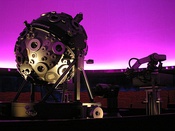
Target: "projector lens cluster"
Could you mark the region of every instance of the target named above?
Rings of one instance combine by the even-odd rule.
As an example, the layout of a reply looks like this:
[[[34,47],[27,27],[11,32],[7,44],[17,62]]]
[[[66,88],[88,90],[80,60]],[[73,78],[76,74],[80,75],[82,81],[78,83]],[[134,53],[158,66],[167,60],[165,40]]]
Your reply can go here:
[[[78,14],[73,18],[69,15],[65,13],[47,12],[49,13],[42,14],[39,18],[34,20],[29,24],[26,21],[24,22],[26,26],[20,34],[16,42],[14,51],[15,53],[17,68],[20,74],[27,80],[33,80],[36,82],[46,82],[50,84],[54,84],[69,66],[73,61],[76,57],[75,52],[76,49],[80,50],[82,55],[86,55],[88,50],[87,42],[86,44],[87,37],[86,33],[83,27],[79,24],[82,19],[82,13]],[[74,75],[75,71],[75,66],[73,66],[63,79],[62,79],[60,83],[64,82],[71,79]]]

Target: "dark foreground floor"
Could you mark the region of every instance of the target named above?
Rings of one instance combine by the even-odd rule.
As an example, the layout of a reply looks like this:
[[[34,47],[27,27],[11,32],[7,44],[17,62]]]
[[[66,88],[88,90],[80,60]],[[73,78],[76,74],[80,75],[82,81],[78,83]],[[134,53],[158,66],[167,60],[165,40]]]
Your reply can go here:
[[[0,129],[3,130],[9,130],[26,131],[39,130],[37,131],[46,130],[52,131],[67,130],[78,130],[76,131],[83,130],[81,131],[88,130],[108,130],[122,131],[125,130],[130,131],[130,130],[134,131],[138,130],[139,131],[143,130],[154,131],[162,130],[165,131],[171,131],[175,130],[175,114],[169,113],[165,113],[167,114],[155,115],[148,116],[144,115],[131,116],[113,117],[95,118],[67,119],[26,119],[28,118],[18,119],[14,118],[10,119],[1,119],[0,122]]]
[[[79,107],[79,104],[73,105],[59,105],[59,107],[56,106],[59,104],[51,104],[46,106],[45,104],[35,108],[36,110],[37,108],[38,113],[42,113],[37,117],[16,117],[9,115],[11,110],[10,106],[12,105],[8,103],[2,104],[1,104],[0,125],[0,130],[9,130],[26,131],[39,130],[37,131],[45,130],[52,131],[73,130],[82,131],[99,130],[97,131],[104,130],[109,131],[113,130],[118,131],[138,131],[146,130],[151,131],[156,131],[160,130],[167,131],[174,131],[175,129],[175,112],[173,109],[170,113],[170,111],[162,111],[160,114],[156,115],[146,115],[145,113],[145,109],[121,109],[120,108],[119,113],[113,114],[104,113],[104,118],[78,117],[72,118],[72,113],[79,115],[79,113],[77,113],[77,107]],[[51,110],[49,112],[49,109],[53,109]],[[21,107],[18,108],[21,109]]]

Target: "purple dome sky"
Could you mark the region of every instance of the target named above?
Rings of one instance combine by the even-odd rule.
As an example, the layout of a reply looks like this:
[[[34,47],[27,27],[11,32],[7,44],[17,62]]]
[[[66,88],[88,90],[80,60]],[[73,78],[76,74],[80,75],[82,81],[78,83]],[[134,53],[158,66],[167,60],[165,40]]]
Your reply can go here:
[[[73,17],[80,12],[83,13],[83,19],[80,23],[84,28],[88,36],[87,42],[88,46],[88,52],[84,59],[94,59],[94,64],[85,64],[84,68],[89,70],[102,69],[124,69],[128,67],[128,62],[130,58],[134,57],[139,59],[147,56],[153,53],[163,54],[166,55],[166,59],[163,63],[163,66],[175,66],[175,0],[105,0],[69,0],[65,1],[51,0],[0,0],[0,7],[1,16],[0,25],[0,46],[1,44],[0,53],[0,68],[16,68],[14,49],[15,44],[19,35],[25,27],[24,23],[25,19],[29,24],[33,19],[37,19],[42,13],[51,12],[49,11],[63,12],[69,14]]]

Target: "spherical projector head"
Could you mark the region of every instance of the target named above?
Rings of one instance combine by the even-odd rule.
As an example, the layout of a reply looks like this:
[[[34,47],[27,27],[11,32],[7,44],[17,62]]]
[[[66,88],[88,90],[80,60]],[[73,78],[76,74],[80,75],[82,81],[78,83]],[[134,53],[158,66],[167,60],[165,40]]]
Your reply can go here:
[[[24,22],[26,26],[20,34],[16,42],[14,51],[17,65],[17,69],[20,74],[24,77],[24,79],[33,81],[37,83],[43,83],[54,84],[60,77],[69,66],[76,58],[75,51],[78,49],[80,52],[80,54],[85,56],[87,54],[88,48],[86,41],[87,41],[87,36],[85,31],[83,27],[80,23],[83,18],[82,13],[77,14],[74,18],[70,15],[62,12],[61,13],[51,12],[43,13],[39,18],[35,19],[30,23]],[[63,78],[60,83],[64,82],[71,79],[75,73],[75,66],[72,66],[68,72]]]

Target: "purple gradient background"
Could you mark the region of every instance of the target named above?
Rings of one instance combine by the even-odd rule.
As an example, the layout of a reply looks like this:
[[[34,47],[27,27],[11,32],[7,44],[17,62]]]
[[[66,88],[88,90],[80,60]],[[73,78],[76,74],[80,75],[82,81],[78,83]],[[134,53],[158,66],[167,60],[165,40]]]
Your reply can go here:
[[[87,42],[89,47],[88,53],[84,59],[94,59],[94,64],[85,64],[84,68],[89,70],[102,69],[123,69],[127,68],[129,59],[133,57],[140,58],[145,57],[155,52],[159,54],[164,54],[167,56],[167,60],[163,62],[163,66],[175,66],[175,0],[68,0],[64,1],[54,0],[0,0],[0,14],[1,18],[0,23],[0,46],[1,44],[0,53],[0,68],[16,68],[14,49],[15,43],[20,33],[25,27],[23,22],[26,20],[30,23],[34,19],[38,18],[43,13],[52,11],[68,13],[74,17],[78,13],[82,12],[84,17],[80,24],[85,28],[88,38]],[[145,67],[144,63],[141,67]]]

